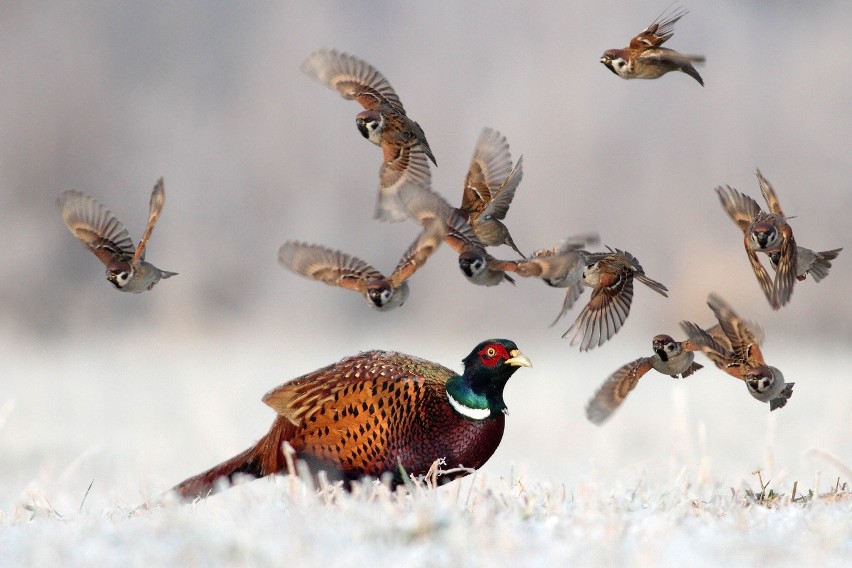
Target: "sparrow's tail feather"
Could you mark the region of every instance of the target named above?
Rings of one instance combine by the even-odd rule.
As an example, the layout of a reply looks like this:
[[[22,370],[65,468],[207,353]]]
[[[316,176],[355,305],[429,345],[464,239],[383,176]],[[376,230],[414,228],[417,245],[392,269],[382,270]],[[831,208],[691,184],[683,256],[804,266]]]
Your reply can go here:
[[[292,424],[285,419],[278,417],[269,432],[252,447],[222,463],[213,467],[206,471],[185,480],[173,487],[171,491],[175,493],[182,499],[188,501],[198,498],[204,498],[217,491],[223,480],[233,484],[236,477],[242,475],[257,478],[273,474],[286,469],[286,461],[281,447],[283,442],[289,438],[288,433],[293,428]]]
[[[691,63],[686,62],[681,68],[682,71],[695,79],[703,88],[704,82],[702,78],[698,72]],[[696,59],[693,61],[699,62],[703,62],[703,58],[701,59]]]
[[[827,276],[832,265],[831,261],[836,259],[842,248],[825,251],[817,252],[817,258],[809,270],[809,271],[815,282],[818,282]]]

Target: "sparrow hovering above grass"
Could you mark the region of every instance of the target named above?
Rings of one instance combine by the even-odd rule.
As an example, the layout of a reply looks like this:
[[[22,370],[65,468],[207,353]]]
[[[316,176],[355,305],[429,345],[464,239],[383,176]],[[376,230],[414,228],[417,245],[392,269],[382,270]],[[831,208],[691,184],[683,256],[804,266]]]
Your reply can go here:
[[[779,309],[790,301],[796,279],[803,280],[809,272],[817,283],[827,275],[832,263],[842,249],[817,252],[798,246],[773,187],[757,169],[756,175],[769,211],[763,211],[755,200],[728,186],[718,187],[715,190],[725,211],[743,232],[745,249],[753,270],[764,293],[773,309]],[[774,280],[768,273],[757,257],[757,252],[766,253],[775,272]]]
[[[280,247],[278,255],[279,261],[282,265],[299,274],[328,284],[355,291],[363,295],[371,307],[380,311],[387,311],[403,305],[409,294],[408,279],[422,266],[441,243],[448,229],[441,219],[435,219],[426,225],[422,232],[403,255],[394,272],[387,278],[365,261],[337,250],[296,241],[288,241]]]
[[[593,423],[599,425],[608,419],[619,407],[630,392],[634,389],[641,378],[652,369],[675,378],[686,378],[704,366],[694,361],[694,352],[700,348],[688,340],[678,342],[668,335],[662,334],[654,337],[652,343],[654,355],[637,359],[622,366],[605,380],[586,407],[586,417]],[[720,333],[718,325],[708,333]]]
[[[70,232],[86,246],[106,267],[106,277],[119,291],[136,293],[151,290],[156,283],[177,273],[162,270],[145,261],[145,254],[148,241],[158,220],[165,202],[165,196],[163,179],[159,178],[150,197],[149,216],[146,228],[138,245],[134,246],[124,225],[102,204],[95,199],[76,190],[63,191],[57,199],[57,205],[64,221]]]
[[[506,138],[497,131],[489,128],[484,128],[478,140],[466,178],[460,210],[466,215],[475,233],[482,243],[487,246],[509,245],[521,256],[525,256],[515,244],[507,228],[503,222],[522,178],[521,156],[514,167]]]
[[[367,351],[294,379],[268,392],[262,400],[277,413],[268,433],[247,450],[222,463],[175,486],[172,491],[185,500],[208,497],[225,481],[232,481],[240,475],[256,478],[287,472],[287,460],[282,447],[287,442],[294,452],[294,458],[306,462],[312,475],[325,470],[330,480],[342,480],[347,490],[353,481],[366,477],[379,478],[389,473],[391,486],[403,485],[409,476],[425,476],[436,461],[443,460],[449,471],[437,477],[438,484],[445,484],[482,466],[496,450],[503,436],[507,408],[503,398],[504,387],[516,370],[532,365],[511,340],[491,339],[480,343],[463,359],[464,371],[458,374],[441,365],[401,353],[382,351]]]
[[[328,87],[338,91],[344,98],[355,100],[365,109],[356,116],[356,126],[364,137],[382,149],[383,159],[380,171],[380,192],[375,216],[382,220],[395,222],[405,220],[406,214],[397,196],[399,189],[408,186],[429,186],[431,178],[427,159],[437,164],[420,125],[408,117],[399,98],[385,77],[371,65],[351,55],[333,50],[321,49],[311,54],[301,66],[302,71]]]
[[[681,71],[692,77],[704,87],[704,81],[694,67],[692,63],[704,63],[705,57],[697,55],[687,55],[661,46],[672,37],[674,24],[688,12],[684,10],[677,10],[668,16],[665,11],[650,25],[631,40],[629,46],[623,49],[611,49],[604,52],[599,60],[615,74],[625,79],[656,79],[671,71]]]
[[[608,248],[609,253],[591,253],[586,256],[586,263],[583,270],[583,285],[592,288],[592,294],[588,304],[582,310],[575,321],[562,337],[572,335],[571,345],[580,344],[580,350],[585,351],[601,345],[617,333],[628,316],[633,296],[633,280],[638,280],[662,296],[667,297],[667,288],[662,284],[647,277],[637,259],[629,252]]]
[[[713,361],[716,366],[730,375],[745,382],[750,395],[759,401],[770,403],[770,411],[784,407],[792,394],[794,383],[786,383],[780,369],[766,365],[760,347],[763,339],[761,330],[741,319],[719,295],[710,294],[707,302],[718,322],[724,337],[712,335],[695,324],[687,321],[681,322],[681,326],[691,342]]]

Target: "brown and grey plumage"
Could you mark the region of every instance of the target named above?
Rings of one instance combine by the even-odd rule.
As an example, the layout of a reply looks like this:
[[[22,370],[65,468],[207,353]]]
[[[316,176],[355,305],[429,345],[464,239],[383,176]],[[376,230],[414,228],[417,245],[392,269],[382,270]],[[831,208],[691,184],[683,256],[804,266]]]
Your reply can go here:
[[[763,340],[763,333],[755,324],[750,324],[738,316],[729,305],[717,294],[709,294],[707,303],[716,317],[724,337],[713,336],[695,324],[687,321],[681,322],[681,326],[691,341],[720,369],[745,383],[750,394],[756,399],[770,404],[770,411],[785,406],[792,393],[794,383],[786,383],[783,375],[778,368],[766,365],[760,346]]]
[[[418,269],[422,267],[441,243],[448,229],[441,219],[436,219],[429,222],[411,245],[405,252],[391,275],[386,277],[365,261],[337,250],[296,241],[285,242],[279,249],[278,258],[281,265],[296,273],[327,284],[355,291],[363,295],[371,307],[380,311],[386,311],[403,305],[409,295],[409,287],[407,281]]]
[[[424,476],[437,459],[454,471],[437,478],[440,485],[467,474],[469,470],[481,467],[497,449],[503,435],[506,410],[503,394],[505,383],[519,367],[532,365],[512,341],[502,339],[483,341],[464,359],[464,372],[460,375],[443,366],[397,352],[369,351],[353,356],[288,382],[268,392],[262,400],[278,413],[269,432],[249,449],[218,465],[175,486],[172,490],[183,499],[203,498],[213,492],[222,481],[233,481],[237,475],[260,477],[287,471],[282,445],[286,442],[294,449],[296,459],[305,461],[313,473],[323,470],[334,480],[343,480],[346,487],[352,481],[366,476],[377,478],[389,473],[394,486],[405,482],[405,474]]]
[[[63,191],[57,199],[57,204],[64,222],[70,232],[106,266],[106,278],[118,289],[125,292],[138,293],[149,290],[161,279],[170,278],[178,273],[162,270],[145,261],[145,254],[148,242],[161,213],[165,200],[164,183],[161,177],[153,188],[150,200],[148,222],[138,245],[134,246],[124,225],[102,204],[97,200],[76,190]]]
[[[756,176],[769,211],[763,211],[755,200],[728,186],[715,188],[725,212],[744,233],[744,245],[749,261],[763,291],[773,309],[779,309],[790,301],[796,280],[804,280],[809,272],[817,283],[827,275],[832,263],[842,249],[835,249],[818,253],[798,245],[773,187],[760,171],[756,170]],[[775,273],[774,280],[757,257],[757,251],[766,254]]]
[[[592,288],[592,294],[588,303],[568,330],[562,336],[572,335],[571,345],[579,344],[582,352],[601,345],[618,332],[629,314],[633,296],[633,280],[638,280],[662,296],[667,297],[667,288],[662,284],[646,276],[644,270],[637,259],[628,252],[608,247],[609,253],[588,253],[583,271],[583,284]]]
[[[484,286],[493,286],[505,282],[514,283],[513,279],[502,269],[497,266],[499,262],[486,251],[485,246],[479,239],[466,217],[460,210],[452,206],[440,195],[428,188],[412,187],[403,189],[399,196],[409,216],[421,225],[437,218],[443,219],[449,229],[444,239],[446,244],[458,253],[458,265],[466,279],[473,284]]]
[[[605,51],[599,60],[615,74],[625,79],[656,79],[672,71],[682,71],[704,86],[703,79],[692,64],[705,62],[704,56],[683,54],[661,46],[672,37],[674,25],[688,12],[684,10],[676,10],[669,15],[667,9],[648,27],[631,39],[628,47],[623,49],[612,49]]]
[[[599,425],[606,421],[620,406],[629,393],[634,389],[641,378],[652,369],[675,378],[686,378],[704,366],[694,361],[694,351],[701,349],[688,339],[684,341],[676,341],[668,335],[662,334],[654,337],[652,343],[654,355],[637,359],[622,366],[605,380],[586,407],[586,415],[589,421]],[[718,325],[707,332],[714,336],[721,333]]]
[[[484,128],[477,142],[472,160],[466,178],[460,210],[466,215],[474,231],[482,243],[487,246],[507,245],[514,249],[519,255],[524,256],[515,244],[508,229],[503,222],[522,178],[522,156],[512,168],[512,159],[506,138],[496,130]]]
[[[436,164],[435,159],[420,125],[408,117],[399,98],[385,77],[371,65],[351,55],[333,50],[321,49],[311,54],[302,65],[302,71],[324,85],[339,92],[344,98],[357,101],[365,110],[356,116],[356,126],[362,135],[382,149],[383,159],[380,171],[380,190],[375,216],[380,219],[393,222],[405,220],[406,215],[397,195],[401,188],[411,186],[430,186],[429,160]]]

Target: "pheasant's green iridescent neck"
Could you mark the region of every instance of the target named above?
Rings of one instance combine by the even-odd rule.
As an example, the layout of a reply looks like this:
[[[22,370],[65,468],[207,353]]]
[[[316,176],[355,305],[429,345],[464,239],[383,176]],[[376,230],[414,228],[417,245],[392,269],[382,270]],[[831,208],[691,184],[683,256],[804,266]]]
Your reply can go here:
[[[502,397],[502,388],[505,384],[505,380],[500,386],[498,393],[496,389],[490,389],[480,392],[475,392],[468,377],[456,375],[447,380],[446,389],[448,398],[451,405],[455,410],[467,418],[474,420],[483,420],[493,415],[506,411],[506,406]]]

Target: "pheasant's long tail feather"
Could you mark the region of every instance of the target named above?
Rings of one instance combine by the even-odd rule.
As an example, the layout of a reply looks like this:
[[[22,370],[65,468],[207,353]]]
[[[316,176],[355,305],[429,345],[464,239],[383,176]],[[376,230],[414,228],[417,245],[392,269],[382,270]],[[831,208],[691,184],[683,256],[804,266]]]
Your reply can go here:
[[[252,447],[237,455],[199,474],[185,480],[173,487],[171,491],[175,493],[182,499],[188,501],[198,498],[204,498],[217,491],[224,482],[233,483],[237,477],[242,475],[257,478],[273,474],[286,469],[286,462],[281,446],[284,441],[288,439],[285,434],[294,427],[286,420],[278,417],[269,432]]]

